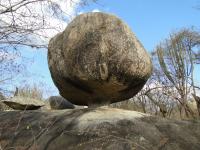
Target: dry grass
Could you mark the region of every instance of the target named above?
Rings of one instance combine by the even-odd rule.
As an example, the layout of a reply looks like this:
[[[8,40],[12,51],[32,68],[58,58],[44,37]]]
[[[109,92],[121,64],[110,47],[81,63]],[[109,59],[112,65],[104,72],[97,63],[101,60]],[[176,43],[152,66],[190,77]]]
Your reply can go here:
[[[31,85],[24,85],[26,86],[20,87],[18,88],[15,94],[16,94],[16,96],[26,97],[42,100],[43,98],[43,90],[37,85],[29,86]]]
[[[119,102],[108,105],[113,108],[118,108],[127,110],[131,110],[141,112],[143,112],[142,107],[138,104],[132,100],[128,100],[120,102]]]
[[[172,107],[171,112],[169,109],[166,115],[166,118],[177,119],[175,120],[188,119],[195,119],[199,118],[198,115],[197,109],[195,101],[191,101],[193,102],[188,102],[188,104],[191,109],[194,113],[195,116],[194,117],[190,116],[188,118],[185,114],[184,110],[182,110],[181,115],[179,109],[180,106],[178,104],[173,106],[173,109]],[[129,99],[131,100],[128,100],[111,104],[110,103],[109,107],[123,109],[127,110],[131,110],[140,112],[144,113],[143,109],[142,108],[141,104],[136,101],[133,100],[133,99]],[[163,117],[162,113],[160,111],[159,107],[158,107],[152,103],[147,103],[145,109],[146,109],[146,113],[158,116]]]

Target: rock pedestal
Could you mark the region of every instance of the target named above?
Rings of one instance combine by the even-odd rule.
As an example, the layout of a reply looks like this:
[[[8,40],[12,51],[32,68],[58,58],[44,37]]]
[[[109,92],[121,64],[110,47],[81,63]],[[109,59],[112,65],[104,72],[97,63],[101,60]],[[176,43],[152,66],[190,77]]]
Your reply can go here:
[[[77,16],[67,27],[64,31],[53,38],[50,41],[48,49],[48,63],[52,78],[59,91],[62,96],[74,104],[79,105],[94,105],[110,103],[126,100],[132,97],[139,92],[150,76],[152,71],[152,64],[149,56],[141,44],[132,32],[129,27],[118,18],[113,15],[97,12],[99,13],[88,13]]]
[[[108,108],[99,108],[91,109],[60,110],[44,111],[33,110],[21,112],[20,111],[0,112],[1,119],[0,128],[0,149],[5,150],[66,150],[91,150],[89,149],[98,150],[200,150],[200,120],[192,121],[181,121],[150,116],[139,112]]]

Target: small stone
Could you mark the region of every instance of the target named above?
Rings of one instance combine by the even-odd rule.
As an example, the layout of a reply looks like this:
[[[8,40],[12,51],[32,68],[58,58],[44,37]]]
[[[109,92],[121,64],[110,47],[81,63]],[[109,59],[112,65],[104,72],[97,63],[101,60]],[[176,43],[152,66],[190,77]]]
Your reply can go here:
[[[139,140],[141,141],[139,142],[141,142],[145,141],[145,138],[141,136]]]
[[[52,96],[48,99],[51,109],[57,110],[62,109],[73,109],[76,107],[74,105],[62,97],[60,96]]]

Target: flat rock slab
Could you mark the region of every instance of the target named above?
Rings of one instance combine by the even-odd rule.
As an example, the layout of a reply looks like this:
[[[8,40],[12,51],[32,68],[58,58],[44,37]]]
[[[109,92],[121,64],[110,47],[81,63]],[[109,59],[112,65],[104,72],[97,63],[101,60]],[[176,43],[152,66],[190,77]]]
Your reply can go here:
[[[18,111],[0,112],[0,149],[4,150],[8,149],[25,150],[23,149],[40,150],[53,150],[60,149],[58,150],[69,149],[93,149],[97,150],[101,149],[120,150],[133,150],[131,149],[141,150],[200,150],[200,121],[178,121],[159,118],[133,111],[109,108],[90,108],[86,109],[65,110],[43,111]]]

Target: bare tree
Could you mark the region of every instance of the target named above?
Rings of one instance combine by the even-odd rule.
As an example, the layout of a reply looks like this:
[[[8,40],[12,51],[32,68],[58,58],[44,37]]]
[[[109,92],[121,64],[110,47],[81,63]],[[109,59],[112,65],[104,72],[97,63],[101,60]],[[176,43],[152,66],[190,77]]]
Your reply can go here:
[[[87,5],[91,2],[96,2],[96,0],[0,0],[0,90],[2,90],[1,85],[4,85],[19,73],[23,70],[26,64],[21,62],[24,60],[21,56],[21,49],[25,46],[36,48],[46,48],[49,40],[52,36],[61,31],[65,28],[67,24],[76,14],[74,8],[81,6]]]
[[[176,102],[171,95],[173,95],[174,94],[172,89],[173,89],[172,85],[169,85],[168,82],[169,82],[167,78],[164,74],[164,73],[159,66],[158,58],[156,54],[157,53],[153,51],[151,54],[151,57],[153,65],[153,73],[151,77],[147,82],[144,87],[137,95],[137,99],[135,100],[138,100],[144,111],[143,112],[151,113],[157,115],[159,115],[163,117],[170,117],[172,112],[175,108],[176,106]]]
[[[143,89],[142,89],[138,95],[137,96],[139,100],[140,98],[141,104],[144,108],[145,106],[145,110],[147,113],[147,110],[151,107],[150,113],[155,113],[156,115],[160,115],[163,117],[170,117],[171,115],[172,110],[174,109],[175,105],[174,101],[170,94],[165,94],[168,93],[170,91],[170,87],[168,87],[164,85],[157,80],[152,80],[152,78],[156,78],[154,77],[152,77],[147,83]]]
[[[195,56],[197,49],[200,45],[200,35],[198,32],[191,29],[183,29],[176,33],[171,34],[169,38],[164,41],[164,42],[157,46],[156,50],[160,66],[165,75],[169,81],[169,84],[174,85],[174,90],[178,91],[176,95],[173,95],[175,99],[179,102],[184,110],[187,117],[190,115],[194,117],[194,113],[190,108],[187,103],[188,97],[191,92],[197,93],[195,92],[194,73],[194,65],[197,60]]]
[[[14,46],[21,45],[29,46],[38,48],[45,47],[49,38],[56,33],[62,31],[65,27],[68,21],[75,15],[74,11],[74,7],[81,5],[88,5],[89,0],[34,0],[1,0],[0,3],[0,46],[7,44]],[[41,42],[38,42],[38,37]],[[95,1],[96,0],[91,0],[89,1]]]
[[[200,97],[195,95],[196,94],[192,94],[196,103],[197,107],[198,114],[200,117]]]

